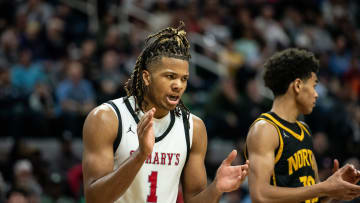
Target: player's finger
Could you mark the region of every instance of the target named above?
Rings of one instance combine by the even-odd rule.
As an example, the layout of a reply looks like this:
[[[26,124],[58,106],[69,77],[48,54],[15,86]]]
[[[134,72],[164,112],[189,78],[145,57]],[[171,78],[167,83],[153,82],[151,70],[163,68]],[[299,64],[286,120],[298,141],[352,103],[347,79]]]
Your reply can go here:
[[[350,168],[351,170],[351,166],[348,164],[346,164],[346,165],[342,167],[338,170],[340,174],[341,173],[344,173],[348,171]]]
[[[249,171],[245,170],[243,171],[242,172],[242,178],[245,179],[248,174],[248,172]]]
[[[338,169],[339,171],[339,161],[336,159],[334,159],[333,163],[334,165],[332,171],[332,173],[335,173]]]
[[[237,153],[236,149],[235,151],[234,149],[227,157],[225,160],[223,160],[222,164],[227,165],[231,165],[231,163],[235,160]]]
[[[152,109],[145,113],[145,114],[141,120],[140,121],[138,125],[138,130],[139,128],[138,134],[141,135],[142,135],[142,134],[144,130],[145,126],[149,125],[148,124],[152,119],[154,111],[153,109]]]
[[[149,116],[149,120],[145,122],[144,122],[143,126],[144,124],[143,129],[143,135],[149,134],[148,133],[150,129],[153,125],[153,116],[151,113]]]
[[[247,171],[249,167],[247,164],[243,164],[245,165],[241,165],[241,170],[244,171],[246,170]]]
[[[149,132],[153,125],[153,121],[151,120],[146,124],[148,125],[144,126],[143,135],[148,135]]]

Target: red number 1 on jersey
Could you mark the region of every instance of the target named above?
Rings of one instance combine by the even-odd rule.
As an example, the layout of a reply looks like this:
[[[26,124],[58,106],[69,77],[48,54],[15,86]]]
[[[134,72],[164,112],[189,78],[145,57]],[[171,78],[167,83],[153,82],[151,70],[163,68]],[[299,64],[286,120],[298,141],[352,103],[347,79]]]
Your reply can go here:
[[[147,196],[147,202],[156,203],[157,201],[156,191],[157,185],[157,178],[158,172],[156,171],[152,171],[150,175],[149,176],[148,180],[150,183],[150,195]]]

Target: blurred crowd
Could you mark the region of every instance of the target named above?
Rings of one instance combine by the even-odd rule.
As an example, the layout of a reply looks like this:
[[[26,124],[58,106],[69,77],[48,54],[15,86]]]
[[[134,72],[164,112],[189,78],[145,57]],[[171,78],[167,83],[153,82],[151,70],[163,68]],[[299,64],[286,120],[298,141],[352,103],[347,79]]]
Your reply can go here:
[[[313,113],[302,118],[312,129],[314,144],[321,180],[331,175],[332,159],[337,158],[342,164],[351,163],[360,169],[360,31],[360,2],[355,0],[307,0],[301,1],[267,0],[135,0],[90,1],[97,4],[95,16],[91,16],[70,2],[81,5],[89,1],[81,0],[64,1],[60,0],[16,0],[11,1],[0,1],[0,114],[1,138],[10,137],[15,141],[0,161],[0,202],[18,203],[27,202],[62,203],[83,202],[81,159],[72,152],[72,140],[81,138],[83,121],[90,110],[103,102],[125,95],[124,84],[131,73],[137,57],[141,51],[146,36],[170,25],[177,26],[183,19],[190,40],[193,33],[200,34],[202,43],[192,43],[192,50],[216,62],[225,74],[216,74],[198,63],[191,63],[191,76],[183,100],[193,113],[201,117],[206,123],[209,141],[206,163],[209,179],[213,178],[219,163],[233,147],[242,151],[248,128],[261,112],[270,111],[272,96],[262,83],[263,62],[275,52],[290,47],[299,47],[313,51],[320,61],[319,84],[317,88],[319,97]],[[41,150],[27,145],[27,139],[52,138],[62,147],[56,158],[45,160]],[[221,200],[225,203],[250,202],[246,183],[241,190],[228,194]],[[150,14],[144,21],[137,12],[123,15],[121,8],[130,3]],[[93,25],[93,18],[97,19],[97,27]]]

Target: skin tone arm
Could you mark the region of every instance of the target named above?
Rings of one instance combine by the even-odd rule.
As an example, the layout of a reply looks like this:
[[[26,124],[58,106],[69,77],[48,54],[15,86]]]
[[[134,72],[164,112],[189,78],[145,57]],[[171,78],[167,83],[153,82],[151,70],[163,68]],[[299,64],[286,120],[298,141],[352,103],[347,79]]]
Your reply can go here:
[[[113,202],[120,197],[128,188],[146,159],[148,154],[151,153],[154,143],[154,135],[152,125],[152,118],[155,111],[153,108],[144,115],[138,125],[138,134],[140,146],[131,156],[114,171],[114,159],[113,144],[117,134],[118,124],[118,120],[115,114],[111,108],[105,105],[101,105],[93,110],[88,116],[85,122],[83,130],[83,141],[84,145],[83,160],[84,186],[86,202],[91,203],[100,203]],[[110,189],[108,188],[116,188],[116,190]]]
[[[218,202],[223,192],[229,192],[238,188],[247,176],[248,164],[237,166],[231,166],[232,161],[236,158],[237,153],[234,149],[222,163],[217,172],[215,179],[211,184],[207,186],[207,177],[204,162],[207,146],[207,137],[205,125],[202,120],[194,116],[194,126],[192,146],[189,158],[183,172],[182,178],[184,199],[186,203],[207,203]]]
[[[342,176],[345,174],[350,173],[354,170],[349,164],[341,168],[325,181],[311,186],[294,188],[280,187],[271,186],[269,181],[273,172],[275,161],[274,151],[279,145],[279,139],[275,127],[265,121],[260,121],[253,125],[249,132],[247,139],[247,144],[249,155],[250,164],[249,171],[249,186],[251,198],[254,203],[263,202],[272,203],[270,202],[278,203],[299,202],[318,197],[327,197],[338,199],[350,200],[360,195],[360,186],[355,185],[343,180]]]

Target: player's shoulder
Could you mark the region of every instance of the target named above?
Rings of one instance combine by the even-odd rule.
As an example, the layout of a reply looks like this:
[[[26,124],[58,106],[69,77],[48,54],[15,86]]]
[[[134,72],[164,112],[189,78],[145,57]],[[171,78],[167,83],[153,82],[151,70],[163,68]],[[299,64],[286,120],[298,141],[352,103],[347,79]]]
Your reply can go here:
[[[195,115],[191,114],[190,118],[192,118],[193,122],[193,144],[196,143],[201,143],[207,140],[207,134],[205,125],[202,119],[199,117]]]
[[[103,134],[104,133],[109,132],[109,134],[114,134],[113,132],[117,131],[118,123],[117,117],[111,107],[105,104],[101,104],[93,109],[88,115],[85,121],[84,126],[84,130],[83,128],[84,135],[88,134],[99,133]]]
[[[99,121],[109,121],[109,119],[112,120],[114,118],[116,118],[113,112],[113,111],[110,106],[104,103],[96,107],[89,113],[87,117],[90,118],[95,119]]]
[[[202,119],[199,117],[193,114],[190,114],[190,118],[192,118],[194,129],[194,130],[196,129],[201,130],[205,130],[205,128],[206,128],[204,123]]]
[[[269,131],[270,132],[275,131],[276,133],[276,128],[272,122],[264,119],[260,119],[262,120],[256,120],[251,126],[249,132],[254,132],[251,134],[258,134],[260,133]]]
[[[247,138],[247,143],[251,145],[252,144],[258,145],[269,144],[273,143],[275,147],[278,143],[278,132],[275,125],[269,121],[267,120],[258,120],[252,124],[248,133]]]

